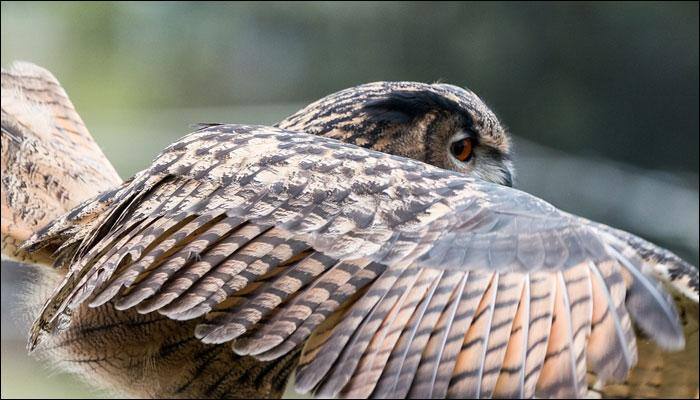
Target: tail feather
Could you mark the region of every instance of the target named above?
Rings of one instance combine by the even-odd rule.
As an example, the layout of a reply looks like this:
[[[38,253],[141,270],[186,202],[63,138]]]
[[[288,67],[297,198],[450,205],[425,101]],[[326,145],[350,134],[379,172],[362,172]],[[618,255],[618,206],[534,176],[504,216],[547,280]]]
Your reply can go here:
[[[49,222],[70,210],[83,201],[122,183],[121,179],[95,142],[62,87],[50,72],[31,63],[17,62],[8,70],[2,69],[1,167],[2,247],[3,256],[23,262],[51,263],[54,257],[50,248],[30,255],[18,246]]]

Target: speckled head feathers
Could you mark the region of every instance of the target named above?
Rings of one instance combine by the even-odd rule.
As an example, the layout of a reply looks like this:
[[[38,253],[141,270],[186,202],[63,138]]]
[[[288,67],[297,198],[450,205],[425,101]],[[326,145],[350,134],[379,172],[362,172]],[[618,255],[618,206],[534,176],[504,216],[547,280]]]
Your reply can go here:
[[[466,89],[447,84],[429,84],[414,82],[374,82],[346,89],[327,96],[313,103],[277,124],[281,128],[327,136],[372,149],[419,160],[447,169],[459,171],[492,182],[511,185],[513,173],[510,139],[505,129],[494,114],[477,95]],[[461,162],[450,155],[450,147],[453,142],[466,136],[474,140],[473,156],[466,162]]]

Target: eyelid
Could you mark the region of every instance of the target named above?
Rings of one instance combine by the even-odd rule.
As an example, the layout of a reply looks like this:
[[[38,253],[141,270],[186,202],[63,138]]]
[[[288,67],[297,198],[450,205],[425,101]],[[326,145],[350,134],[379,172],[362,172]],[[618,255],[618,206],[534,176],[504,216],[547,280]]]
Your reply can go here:
[[[471,139],[473,144],[475,145],[478,143],[476,134],[472,131],[468,129],[465,129],[460,131],[451,138],[450,143],[466,138],[467,138]]]

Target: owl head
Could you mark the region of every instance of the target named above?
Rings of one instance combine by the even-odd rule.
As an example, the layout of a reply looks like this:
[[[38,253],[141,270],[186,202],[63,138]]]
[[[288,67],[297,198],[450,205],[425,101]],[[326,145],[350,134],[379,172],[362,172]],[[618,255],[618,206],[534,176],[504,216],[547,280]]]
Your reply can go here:
[[[326,136],[371,149],[418,160],[446,169],[454,170],[491,182],[511,186],[514,174],[511,156],[511,142],[508,134],[495,115],[476,94],[468,90],[448,84],[427,84],[415,82],[375,82],[354,87],[331,94],[313,103],[277,124],[281,128]]]

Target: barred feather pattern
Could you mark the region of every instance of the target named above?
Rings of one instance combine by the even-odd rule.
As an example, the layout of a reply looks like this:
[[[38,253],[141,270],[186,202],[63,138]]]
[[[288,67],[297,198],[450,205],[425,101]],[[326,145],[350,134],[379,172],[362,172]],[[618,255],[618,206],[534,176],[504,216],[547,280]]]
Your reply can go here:
[[[20,244],[40,228],[84,201],[102,192],[118,186],[122,181],[91,136],[67,95],[54,76],[48,71],[30,63],[16,62],[8,69],[2,69],[1,76],[2,89],[1,170],[1,192],[2,252],[4,256],[20,261],[47,264],[52,264],[52,252],[61,242],[56,242],[42,252],[30,254],[19,248]],[[93,219],[108,205],[99,202],[92,202],[92,207],[84,209],[83,223]]]
[[[627,241],[524,193],[410,160],[347,145],[334,140],[259,126],[217,125],[199,130],[164,150],[151,167],[109,194],[111,207],[99,217],[98,228],[64,246],[65,258],[72,260],[70,272],[47,303],[32,330],[31,345],[36,345],[42,335],[60,328],[83,302],[98,308],[112,301],[117,309],[147,314],[156,312],[174,320],[204,319],[193,331],[203,343],[230,343],[236,353],[273,361],[303,346],[296,373],[296,389],[325,396],[392,397],[584,396],[587,392],[586,368],[601,381],[624,380],[636,361],[636,340],[631,321],[645,313],[653,315],[654,325],[639,325],[649,337],[666,348],[681,348],[684,339],[671,301],[649,278],[645,256],[634,257]],[[81,213],[93,206],[88,202],[39,232],[26,246],[36,250],[66,234]],[[635,304],[624,302],[629,292]]]

